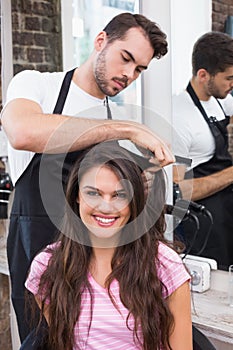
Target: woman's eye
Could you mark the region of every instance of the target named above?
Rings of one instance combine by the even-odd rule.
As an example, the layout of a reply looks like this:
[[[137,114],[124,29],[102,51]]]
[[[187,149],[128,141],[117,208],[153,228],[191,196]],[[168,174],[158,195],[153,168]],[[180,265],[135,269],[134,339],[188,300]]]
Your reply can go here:
[[[123,199],[127,199],[127,195],[126,192],[117,192],[115,195],[116,198]]]
[[[89,196],[99,196],[99,195],[98,191],[88,191],[85,193]]]

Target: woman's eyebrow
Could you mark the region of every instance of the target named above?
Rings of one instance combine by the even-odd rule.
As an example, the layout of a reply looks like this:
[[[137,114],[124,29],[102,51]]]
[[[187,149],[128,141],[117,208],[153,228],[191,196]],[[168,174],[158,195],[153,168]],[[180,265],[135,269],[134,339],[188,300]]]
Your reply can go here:
[[[85,189],[89,189],[99,191],[99,189],[95,187],[88,185],[86,185],[82,188]]]
[[[83,187],[82,190],[87,190],[85,189],[96,191],[100,193],[101,193],[101,190],[97,188],[92,186],[87,185]],[[116,194],[121,193],[126,193],[126,190],[122,188],[123,189],[119,189],[112,192],[113,193],[118,193]]]

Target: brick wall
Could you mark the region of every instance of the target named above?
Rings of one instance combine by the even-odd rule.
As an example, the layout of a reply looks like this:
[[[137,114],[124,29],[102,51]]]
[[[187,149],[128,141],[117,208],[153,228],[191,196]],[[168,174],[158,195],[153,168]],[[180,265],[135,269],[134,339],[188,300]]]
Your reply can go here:
[[[233,0],[213,0],[212,3],[212,30],[224,32],[224,26],[226,19],[228,15],[233,16]]]
[[[10,323],[9,316],[10,311],[9,298],[9,285],[8,278],[6,275],[0,274],[0,284],[1,288],[0,290],[1,294],[0,303],[0,348],[6,350],[12,350],[11,337]]]
[[[12,28],[13,50],[13,62],[14,74],[25,69],[35,69],[41,71],[57,71],[62,70],[62,47],[61,24],[61,13],[60,0],[41,1],[39,0],[11,0],[12,12]],[[9,293],[9,285],[7,276],[0,274],[0,349],[8,350],[12,350],[10,330],[10,316]],[[1,242],[1,229],[0,231],[0,244]],[[1,102],[1,93],[0,95],[0,104]],[[0,64],[1,62],[1,54],[0,56]]]
[[[11,338],[10,321],[10,312],[9,285],[8,276],[0,273],[0,349],[8,350],[12,350]],[[0,261],[1,269],[6,270],[6,235],[8,224],[8,220],[4,220],[0,219]]]
[[[226,19],[228,15],[233,16],[233,0],[213,0],[212,3],[212,9],[213,7],[212,16],[212,30],[217,31],[224,32],[224,28]],[[229,151],[233,158],[233,120],[231,120],[231,122],[228,127],[229,143]]]
[[[35,69],[41,71],[57,71],[62,70],[62,47],[61,24],[61,8],[59,0],[42,1],[38,0],[12,0],[12,27],[13,49],[13,56],[14,74],[25,69]]]

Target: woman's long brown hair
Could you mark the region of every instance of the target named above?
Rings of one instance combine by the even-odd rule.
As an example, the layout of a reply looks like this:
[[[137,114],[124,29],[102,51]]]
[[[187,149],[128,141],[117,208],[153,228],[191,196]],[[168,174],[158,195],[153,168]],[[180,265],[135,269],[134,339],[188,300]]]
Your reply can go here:
[[[72,215],[75,213],[79,219],[79,205],[76,201],[79,189],[79,182],[82,176],[91,168],[96,165],[104,164],[114,171],[120,179],[127,179],[122,183],[131,200],[130,204],[131,216],[121,235],[121,240],[116,248],[111,262],[112,270],[105,283],[111,299],[116,308],[114,298],[111,294],[110,289],[111,282],[115,279],[119,282],[120,297],[122,302],[129,312],[128,319],[131,315],[135,319],[133,333],[135,342],[140,343],[143,350],[156,350],[161,348],[170,349],[169,338],[173,325],[173,318],[166,301],[162,296],[162,284],[158,277],[156,264],[158,260],[158,245],[159,241],[167,243],[164,237],[165,225],[164,215],[165,193],[165,181],[162,169],[156,173],[153,187],[149,189],[147,196],[145,195],[141,169],[129,153],[114,142],[105,142],[86,151],[77,161],[70,174],[66,192],[67,206],[73,210],[67,210],[62,230],[55,248],[47,250],[52,254],[48,267],[41,277],[38,294],[42,296],[41,317],[46,306],[46,300],[49,300],[49,350],[72,350],[74,346],[79,347],[74,338],[74,326],[78,323],[82,305],[82,296],[85,291],[89,291],[92,302],[92,289],[88,279],[89,264],[93,253],[91,244],[82,244],[83,239],[87,239],[89,233],[80,219],[74,222]],[[92,315],[92,307],[91,305],[89,331],[91,327]],[[142,333],[142,340],[138,334],[139,328]],[[130,186],[126,185],[130,182]],[[127,318],[126,325],[128,327]]]

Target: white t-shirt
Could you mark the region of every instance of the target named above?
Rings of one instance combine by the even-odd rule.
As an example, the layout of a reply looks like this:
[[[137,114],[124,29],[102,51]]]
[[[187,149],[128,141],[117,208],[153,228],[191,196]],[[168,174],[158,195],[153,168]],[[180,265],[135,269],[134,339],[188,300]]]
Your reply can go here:
[[[206,121],[199,110],[195,105],[187,91],[183,91],[179,95],[173,96],[172,106],[173,112],[173,123],[174,131],[172,145],[172,149],[174,154],[192,159],[192,163],[191,168],[193,168],[200,164],[205,162],[212,158],[215,150],[215,144],[213,136]],[[219,120],[226,118],[223,112],[224,109],[226,115],[233,116],[233,98],[230,94],[224,99],[220,99],[221,108],[215,98],[211,97],[209,101],[200,101],[209,118],[211,115]]]
[[[37,71],[32,71],[26,70],[17,74],[11,81],[8,88],[5,107],[9,101],[18,98],[25,98],[37,102],[41,107],[44,113],[52,113],[56,103],[62,82],[66,72],[45,73],[41,73]],[[88,118],[107,119],[107,111],[103,99],[99,99],[88,94],[82,90],[75,84],[71,82],[69,91],[63,110],[62,114],[72,116],[77,116],[77,115]],[[27,167],[34,155],[34,152],[14,150],[9,143],[8,150],[9,163],[12,180],[14,184]]]

